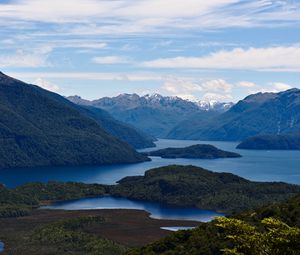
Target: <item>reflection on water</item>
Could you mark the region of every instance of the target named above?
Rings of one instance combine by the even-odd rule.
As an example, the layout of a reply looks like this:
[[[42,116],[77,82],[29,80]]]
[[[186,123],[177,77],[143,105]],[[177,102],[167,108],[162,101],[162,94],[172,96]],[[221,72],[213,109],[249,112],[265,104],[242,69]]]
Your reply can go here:
[[[162,139],[157,142],[157,149],[169,147],[183,147],[200,143],[212,144],[222,149],[240,153],[244,157],[240,158],[229,158],[208,160],[206,159],[164,159],[157,157],[153,157],[152,161],[135,164],[104,166],[78,167],[55,167],[22,169],[9,169],[0,171],[0,183],[3,183],[10,187],[13,187],[24,183],[36,181],[46,182],[50,180],[63,181],[72,181],[90,183],[112,184],[124,177],[136,175],[143,175],[145,171],[154,168],[174,164],[200,166],[207,169],[220,172],[230,172],[251,180],[264,181],[282,181],[291,183],[300,184],[300,151],[269,151],[239,150],[235,149],[237,143],[231,142],[222,142],[170,140],[166,140]],[[152,148],[147,150],[154,150]]]
[[[187,220],[206,222],[211,221],[215,217],[224,215],[214,211],[198,209],[199,208],[185,208],[171,207],[167,206],[157,203],[140,201],[123,198],[116,198],[108,196],[97,198],[89,198],[77,200],[62,202],[55,203],[49,206],[41,207],[44,209],[52,209],[75,210],[102,209],[133,209],[142,210],[146,211],[150,213],[150,217],[157,219]]]
[[[188,230],[196,228],[194,227],[185,227],[179,226],[175,226],[173,227],[161,227],[161,229],[175,232],[177,231],[184,230]]]
[[[4,243],[0,241],[0,253],[4,251]]]

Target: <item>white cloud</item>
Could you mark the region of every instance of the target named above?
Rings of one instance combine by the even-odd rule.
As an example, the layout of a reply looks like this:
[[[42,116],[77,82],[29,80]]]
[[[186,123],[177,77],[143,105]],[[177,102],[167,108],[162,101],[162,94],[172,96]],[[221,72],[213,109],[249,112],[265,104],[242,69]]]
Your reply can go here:
[[[108,1],[86,0],[77,0],[67,1],[53,0],[49,1],[29,0],[20,0],[11,2],[10,4],[1,4],[0,12],[0,16],[2,17],[20,19],[18,20],[36,21],[51,22],[55,23],[66,22],[77,22],[83,19],[93,16],[106,15],[108,11],[110,11],[115,8],[119,5],[119,1]]]
[[[50,91],[55,92],[57,93],[61,91],[60,87],[57,85],[45,80],[41,78],[38,78],[32,83],[40,87]]]
[[[165,81],[166,77],[159,75],[151,73],[135,73],[129,74],[125,73],[121,73],[115,72],[117,73],[110,72],[106,73],[100,72],[24,72],[26,73],[10,72],[9,75],[20,79],[41,77],[49,79],[53,78],[58,79],[71,79],[90,80],[94,80],[105,81],[114,80],[137,81]]]
[[[172,95],[177,96],[182,95],[186,95],[190,96],[192,94],[196,92],[202,91],[202,87],[198,84],[194,82],[187,80],[182,79],[174,77],[172,78],[167,78],[162,87],[162,89]]]
[[[255,94],[260,92],[263,93],[269,92],[276,93],[288,90],[293,88],[294,87],[290,85],[285,83],[277,82],[271,82],[267,84],[269,85],[268,86],[260,87],[258,87],[254,90],[252,89],[248,91],[250,95],[251,94]]]
[[[207,101],[214,101],[225,102],[230,101],[234,98],[229,94],[225,94],[213,93],[207,93],[203,95],[202,100]]]
[[[185,69],[189,68],[202,69],[225,69],[248,70],[296,70],[300,71],[300,44],[288,47],[280,47],[258,48],[250,48],[246,49],[238,48],[228,51],[220,51],[201,57],[181,57],[160,59],[144,62],[144,67],[157,68],[180,68]]]
[[[99,42],[92,42],[94,41],[89,42],[86,40],[84,41],[80,41],[68,42],[64,41],[57,44],[54,46],[57,48],[61,47],[62,48],[77,48],[82,49],[80,48],[87,49],[102,49],[107,47],[107,43]]]
[[[232,96],[230,94],[234,86],[222,79],[215,79],[204,81],[204,82],[191,77],[189,79],[177,78],[173,77],[166,80],[161,88],[162,91],[170,95],[177,96],[182,98],[191,100],[195,100],[202,97],[206,100],[210,100],[227,101],[232,99]]]
[[[238,87],[251,88],[256,87],[256,84],[252,82],[246,81],[240,81],[242,82],[238,82],[237,85]]]
[[[278,92],[287,90],[292,88],[292,86],[288,84],[279,82],[273,82],[272,84],[271,82],[272,88],[273,86],[274,91]]]
[[[71,24],[81,27],[85,27],[87,33],[128,33],[156,31],[156,33],[158,28],[161,31],[172,28],[185,29],[237,27],[257,26],[262,25],[267,26],[271,24],[274,26],[280,25],[284,22],[294,22],[300,20],[299,7],[299,3],[292,1],[273,1],[261,0],[255,1],[233,0],[212,0],[208,1],[190,0],[183,1],[179,0],[118,0],[114,1],[110,0],[67,0],[63,1],[59,0],[44,1],[36,0],[13,0],[5,4],[0,4],[0,18],[12,24],[17,25],[17,22],[25,22],[25,27],[27,22],[37,22],[66,23],[67,26]],[[82,33],[85,29],[80,29]]]
[[[52,50],[50,47],[41,47],[43,48],[34,49],[30,51],[25,51],[21,49],[12,54],[6,54],[0,55],[0,66],[5,67],[30,67],[28,68],[40,67],[49,66],[50,64],[48,61],[48,56]]]
[[[96,0],[77,0],[67,1],[53,0],[49,1],[29,0],[18,0],[8,4],[1,4],[0,13],[0,17],[13,18],[21,20],[51,22],[55,23],[64,22],[73,22],[75,23],[98,19],[100,23],[107,18],[111,18],[111,21],[122,18],[124,20],[134,20],[147,25],[163,25],[171,19],[188,18],[198,17],[207,14],[214,10],[225,6],[231,4],[239,2],[239,0],[212,0],[208,1],[188,0],[184,2],[180,0],[144,0],[140,1],[124,0],[113,1],[105,0],[98,1]]]
[[[232,91],[233,85],[226,82],[225,80],[221,79],[213,79],[215,80],[210,80],[203,83],[201,85],[203,89],[203,90],[207,91],[216,92],[223,92],[227,93]]]
[[[127,57],[121,56],[104,56],[100,57],[94,57],[92,60],[93,63],[100,64],[121,64],[130,63],[130,61]]]

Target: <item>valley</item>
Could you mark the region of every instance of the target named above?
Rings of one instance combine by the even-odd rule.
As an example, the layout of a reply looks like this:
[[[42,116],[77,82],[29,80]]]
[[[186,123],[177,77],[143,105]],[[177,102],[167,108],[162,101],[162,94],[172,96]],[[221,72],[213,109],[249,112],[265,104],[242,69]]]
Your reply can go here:
[[[0,0],[0,255],[300,255],[300,0],[212,0],[208,1],[190,0],[53,0],[49,1],[29,0]]]
[[[208,241],[202,252],[217,254],[224,245],[228,245],[224,236],[217,240],[214,235],[219,233],[214,218],[226,215],[229,220],[242,218],[249,222],[247,212],[297,199],[300,192],[299,164],[300,157],[299,150],[295,150],[295,135],[288,134],[263,136],[259,135],[247,139],[250,134],[260,133],[260,128],[269,132],[268,127],[258,126],[253,118],[259,107],[275,109],[277,104],[287,100],[298,102],[298,90],[289,90],[285,92],[252,95],[235,104],[218,104],[208,105],[192,102],[175,97],[164,97],[159,95],[143,96],[123,94],[115,98],[106,98],[90,102],[77,97],[65,98],[32,85],[17,80],[0,73],[1,117],[1,138],[4,146],[0,150],[1,157],[0,194],[0,226],[5,231],[0,233],[0,239],[4,246],[3,254],[56,254],[62,252],[68,254],[105,254],[110,255],[133,254],[161,254],[158,250],[153,253],[151,242],[165,242],[161,237],[170,238],[175,250],[178,242],[172,238],[178,234],[169,235],[172,230],[188,229],[178,232],[180,243],[186,243],[181,239],[181,233]],[[254,142],[263,139],[282,146],[270,151],[271,147],[242,147],[238,140],[244,138]],[[169,137],[170,131],[180,125],[184,126],[186,136],[177,136],[186,140],[168,139],[159,139],[155,137]],[[279,128],[283,133],[297,129],[297,121],[291,125]],[[281,108],[292,112],[298,108],[285,103]],[[202,128],[208,128],[210,134],[203,131],[205,135],[198,135]],[[257,127],[248,132],[249,123]],[[196,139],[188,141],[190,131]],[[217,245],[209,244],[214,239]],[[54,122],[54,129],[48,127]],[[240,115],[247,116],[246,121]],[[215,127],[218,133],[213,134]],[[292,229],[294,223],[289,222]],[[187,119],[193,120],[186,124]],[[283,138],[288,146],[284,145]]]

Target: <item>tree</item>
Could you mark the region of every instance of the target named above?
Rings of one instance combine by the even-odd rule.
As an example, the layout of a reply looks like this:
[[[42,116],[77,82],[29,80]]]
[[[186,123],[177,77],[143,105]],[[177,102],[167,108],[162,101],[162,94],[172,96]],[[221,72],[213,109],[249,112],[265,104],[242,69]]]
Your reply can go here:
[[[224,231],[227,238],[232,241],[232,246],[222,250],[225,255],[295,255],[300,254],[300,228],[292,227],[277,219],[271,218],[266,218],[261,221],[261,225],[257,226],[250,225],[250,224],[241,220],[223,217],[216,218],[216,226],[220,227]]]

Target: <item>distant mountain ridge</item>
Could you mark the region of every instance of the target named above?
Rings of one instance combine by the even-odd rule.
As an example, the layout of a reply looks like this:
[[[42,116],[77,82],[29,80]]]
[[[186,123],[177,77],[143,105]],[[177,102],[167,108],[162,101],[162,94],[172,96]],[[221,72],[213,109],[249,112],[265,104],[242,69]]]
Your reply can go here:
[[[80,105],[80,110],[86,115],[92,118],[105,130],[109,133],[118,138],[126,142],[132,146],[137,149],[147,148],[152,147],[157,146],[154,144],[155,138],[143,133],[142,131],[137,130],[132,126],[128,124],[122,122],[115,119],[106,111],[96,107]]]
[[[129,163],[145,161],[146,158],[135,151],[131,146],[108,133],[93,119],[84,114],[80,111],[78,106],[65,99],[57,94],[45,90],[37,86],[28,84],[12,78],[0,73],[0,168],[23,167],[49,166],[68,165],[87,165],[125,163]]]
[[[230,103],[220,103],[215,101],[209,102],[199,101],[201,102],[193,102],[177,97],[167,97],[157,94],[141,96],[134,94],[120,94],[119,96],[113,97],[104,97],[100,99],[91,101],[85,100],[78,96],[74,96],[68,97],[69,100],[80,105],[91,106],[103,109],[109,112],[114,117],[119,120],[132,125],[150,135],[161,138],[164,138],[169,132],[173,128],[182,121],[191,118],[196,115],[201,118],[207,118],[212,115],[216,115],[229,109],[234,104]]]
[[[242,142],[236,147],[239,149],[262,150],[300,150],[300,132],[296,133],[292,133],[277,135],[259,135],[248,138]]]
[[[176,107],[184,109],[189,108],[208,111],[211,110],[222,112],[229,110],[235,103],[229,102],[227,103],[215,101],[217,100],[205,101],[204,100],[194,101],[186,100],[176,96],[163,96],[157,93],[151,95],[147,94],[143,96],[139,96],[138,94],[128,94],[124,93],[119,95],[115,97],[105,97],[95,100],[90,101],[82,98],[78,95],[66,97],[74,103],[82,105],[88,105],[92,106],[101,107],[104,109],[113,109],[121,107],[121,106],[129,109],[146,106],[159,107],[163,106],[166,107]]]
[[[230,108],[228,111],[216,116],[206,119],[193,118],[188,122],[184,121],[174,128],[167,136],[168,138],[183,139],[216,140],[239,141],[243,140],[249,137],[261,134],[283,134],[300,131],[300,89],[291,89],[286,91],[277,93],[259,93],[248,96]]]

